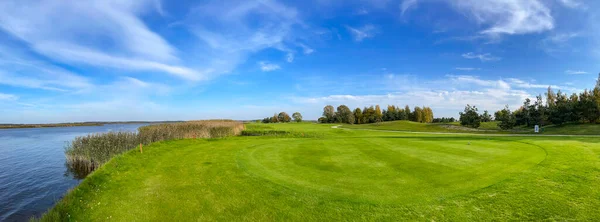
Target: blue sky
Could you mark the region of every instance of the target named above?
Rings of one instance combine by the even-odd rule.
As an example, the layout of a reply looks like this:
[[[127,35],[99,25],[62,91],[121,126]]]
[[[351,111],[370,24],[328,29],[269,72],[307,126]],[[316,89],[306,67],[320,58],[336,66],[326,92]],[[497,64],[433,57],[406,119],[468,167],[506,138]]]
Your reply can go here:
[[[492,111],[500,109],[507,104],[515,109],[526,98],[545,92],[548,86],[570,93],[593,87],[600,68],[600,35],[599,2],[578,0],[396,0],[236,1],[173,1],[147,0],[49,1],[5,0],[0,2],[0,75],[0,123],[38,123],[84,121],[179,120],[221,118],[242,119],[259,119],[281,111],[302,113],[306,119],[318,119],[324,105],[346,104],[352,108],[372,105],[431,106],[436,117],[457,116],[467,103]]]

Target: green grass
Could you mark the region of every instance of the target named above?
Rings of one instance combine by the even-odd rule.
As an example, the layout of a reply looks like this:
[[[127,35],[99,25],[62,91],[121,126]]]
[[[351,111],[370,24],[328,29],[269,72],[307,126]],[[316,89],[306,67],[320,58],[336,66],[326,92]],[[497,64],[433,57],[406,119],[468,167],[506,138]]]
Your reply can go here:
[[[394,121],[390,122],[385,122],[369,124],[342,125],[341,128],[356,129],[365,129],[374,130],[395,131],[418,132],[453,133],[487,134],[535,134],[533,128],[522,126],[517,127],[511,130],[501,130],[497,125],[498,122],[482,122],[480,127],[476,129],[461,126],[459,122],[449,123],[420,123],[409,121]],[[600,135],[600,124],[564,124],[566,125],[558,126],[553,125],[543,127],[542,131],[537,134],[546,135]]]
[[[146,147],[144,153],[128,152],[113,159],[86,179],[42,219],[46,221],[67,220],[78,221],[283,221],[371,221],[375,220],[396,221],[401,220],[422,221],[565,220],[595,220],[600,217],[600,138],[556,137],[515,137],[476,135],[443,135],[338,129],[331,129],[334,125],[305,123],[301,124],[248,124],[247,131],[273,131],[289,133],[243,136],[220,139],[190,139],[159,142]],[[413,126],[414,130],[431,126]]]

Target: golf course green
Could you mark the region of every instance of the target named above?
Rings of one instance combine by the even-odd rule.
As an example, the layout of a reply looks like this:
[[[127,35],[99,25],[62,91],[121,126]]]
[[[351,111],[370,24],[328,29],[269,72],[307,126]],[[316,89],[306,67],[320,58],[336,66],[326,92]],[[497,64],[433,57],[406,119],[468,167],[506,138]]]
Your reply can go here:
[[[371,221],[377,220],[448,221],[533,220],[594,220],[600,217],[600,137],[477,135],[413,133],[350,129],[329,124],[299,123],[275,124],[254,124],[247,124],[247,135],[220,139],[189,139],[158,142],[143,148],[143,153],[133,150],[116,157],[90,175],[44,216],[41,220],[102,221],[328,221],[334,220]]]

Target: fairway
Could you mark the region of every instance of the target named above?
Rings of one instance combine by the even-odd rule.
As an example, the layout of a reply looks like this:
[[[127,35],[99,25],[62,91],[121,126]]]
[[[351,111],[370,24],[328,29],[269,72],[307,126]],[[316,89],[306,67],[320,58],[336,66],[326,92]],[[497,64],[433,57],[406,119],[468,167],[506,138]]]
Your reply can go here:
[[[67,218],[80,221],[104,221],[108,219],[120,221],[215,221],[268,221],[287,220],[298,221],[353,220],[365,221],[378,220],[462,221],[467,220],[589,220],[599,218],[600,198],[600,140],[596,138],[524,137],[422,134],[341,129],[331,129],[333,125],[304,123],[300,124],[249,124],[248,130],[278,131],[277,136],[244,136],[221,139],[193,139],[159,142],[144,148],[144,154],[132,151],[116,158],[91,175],[52,210],[44,220]]]

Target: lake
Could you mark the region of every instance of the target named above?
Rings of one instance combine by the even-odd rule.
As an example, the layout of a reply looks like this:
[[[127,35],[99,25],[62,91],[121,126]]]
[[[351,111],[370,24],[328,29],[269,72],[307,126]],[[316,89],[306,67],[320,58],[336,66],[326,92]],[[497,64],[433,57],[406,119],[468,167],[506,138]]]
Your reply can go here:
[[[113,131],[137,131],[137,128],[148,124],[109,124],[102,126],[92,126],[70,127],[10,129],[0,129],[0,221],[26,221],[33,216],[39,216],[51,207],[65,195],[68,190],[76,186],[80,181],[71,174],[65,164],[66,159],[64,153],[65,145],[76,137],[92,133],[97,133]]]

